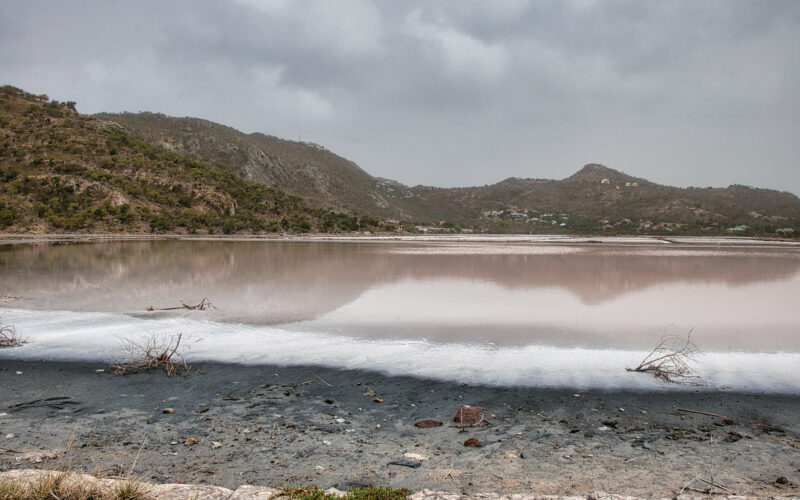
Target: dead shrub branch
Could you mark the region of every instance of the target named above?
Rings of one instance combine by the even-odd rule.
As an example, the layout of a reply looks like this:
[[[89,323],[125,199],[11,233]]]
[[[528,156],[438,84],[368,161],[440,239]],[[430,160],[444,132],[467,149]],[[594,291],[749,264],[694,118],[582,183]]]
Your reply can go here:
[[[205,296],[201,301],[201,302],[195,305],[191,305],[187,304],[180,300],[181,306],[170,307],[164,308],[154,308],[153,306],[149,306],[146,311],[164,311],[185,309],[190,310],[197,310],[204,311],[207,309],[216,309],[216,306]]]
[[[686,338],[671,336],[662,337],[654,349],[634,368],[626,368],[627,371],[650,373],[655,377],[669,383],[685,383],[687,378],[696,377],[690,363],[694,360],[696,355],[700,352],[696,345],[691,340],[691,330]]]
[[[182,333],[170,335],[156,334],[147,337],[140,341],[136,341],[129,339],[122,339],[121,352],[111,364],[111,372],[118,375],[127,375],[139,373],[155,369],[163,369],[168,376],[177,375],[184,375],[192,369],[187,363],[181,351]]]
[[[0,318],[0,348],[6,348],[17,347],[27,343],[27,340],[20,336],[16,330],[12,325],[6,325],[2,323],[2,318]]]

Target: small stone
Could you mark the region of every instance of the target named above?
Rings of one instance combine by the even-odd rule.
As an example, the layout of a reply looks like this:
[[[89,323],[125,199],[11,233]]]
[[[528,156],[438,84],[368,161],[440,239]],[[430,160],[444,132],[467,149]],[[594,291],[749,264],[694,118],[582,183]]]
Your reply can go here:
[[[326,468],[322,466],[315,466],[315,471],[320,472],[322,472],[326,470]]]
[[[212,441],[211,446],[212,449],[218,449],[222,447],[222,442]]]
[[[377,403],[382,403],[384,399],[377,397],[372,400]]]
[[[788,480],[785,476],[781,476],[777,478],[775,482],[778,484],[780,484],[784,485],[788,484]]]
[[[327,404],[331,405],[335,403],[335,401],[331,399],[326,399],[323,401]]]
[[[464,441],[463,445],[466,447],[473,447],[477,448],[482,447],[481,443],[478,439],[474,438],[468,438],[468,439]]]
[[[96,368],[95,373],[100,374],[105,372],[105,369],[97,369]]]
[[[198,443],[198,439],[197,439],[193,437],[190,437],[184,441],[184,445],[186,446],[190,446],[194,445]]]
[[[178,443],[178,441],[172,441],[171,440],[170,445],[177,445]]]
[[[332,444],[330,441],[325,440],[321,442],[324,444],[322,445],[329,446]]]
[[[404,456],[405,458],[413,460],[424,461],[429,460],[429,458],[423,455],[415,453],[405,453]]]
[[[381,424],[377,424],[375,427],[376,429],[380,429],[381,428]]]
[[[581,394],[576,394],[578,393],[574,394],[573,393],[573,397],[577,398],[581,397]]]
[[[23,372],[21,371],[16,371],[15,374],[18,375],[18,376],[23,374]]]
[[[439,421],[431,419],[426,419],[415,422],[414,426],[420,428],[427,428],[438,427],[443,425],[443,423]]]
[[[5,436],[6,439],[11,439],[15,437],[15,434],[11,433],[10,433]]]
[[[176,411],[172,408],[166,408],[162,410],[163,413],[168,414],[174,414],[175,412]]]
[[[343,418],[336,418],[335,421],[340,424],[344,424],[345,423],[345,419]]]

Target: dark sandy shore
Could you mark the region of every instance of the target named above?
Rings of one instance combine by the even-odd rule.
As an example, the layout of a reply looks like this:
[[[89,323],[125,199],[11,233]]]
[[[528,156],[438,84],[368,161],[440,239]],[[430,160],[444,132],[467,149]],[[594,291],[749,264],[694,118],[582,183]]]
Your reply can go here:
[[[40,362],[0,360],[0,470],[54,465],[70,457],[74,469],[107,476],[127,473],[141,447],[134,473],[146,481],[214,484],[218,486],[308,484],[344,489],[360,485],[381,485],[469,493],[482,492],[558,494],[583,494],[598,490],[649,497],[672,497],[688,483],[701,490],[708,486],[699,479],[711,480],[741,495],[797,495],[800,489],[800,395],[691,392],[612,392],[484,387],[322,368],[206,364],[188,377],[169,377],[155,372],[123,377],[94,372],[103,364]],[[461,430],[451,420],[461,404],[482,406],[490,423]],[[420,419],[440,420],[444,426],[423,429],[413,426]],[[683,412],[680,408],[716,413],[726,418]],[[483,447],[464,447],[467,438],[477,438]],[[73,434],[73,450],[63,453]]]

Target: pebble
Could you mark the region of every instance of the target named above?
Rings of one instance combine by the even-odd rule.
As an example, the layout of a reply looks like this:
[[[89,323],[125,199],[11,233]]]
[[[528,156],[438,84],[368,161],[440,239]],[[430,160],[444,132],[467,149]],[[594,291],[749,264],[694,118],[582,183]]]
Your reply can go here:
[[[222,443],[216,441],[212,441],[211,446],[212,449],[218,449],[222,447]]]
[[[16,436],[12,433],[10,433],[5,436],[6,439],[11,439],[15,437]]]
[[[345,423],[345,419],[343,418],[336,418],[335,421],[340,424],[344,424]]]
[[[330,446],[332,443],[330,441],[324,440],[322,441],[323,445],[328,446]]]
[[[21,371],[16,371],[16,375],[21,375],[24,373]]]
[[[424,461],[429,460],[429,458],[423,455],[415,453],[409,453],[404,453],[404,457],[410,459],[420,461]]]
[[[176,411],[172,408],[166,408],[162,410],[163,413],[168,414],[174,414],[175,412]]]
[[[375,427],[376,429],[380,429],[381,427],[380,423],[379,425],[378,423]]]
[[[315,466],[315,471],[320,472],[322,472],[326,470],[326,468],[322,466]]]

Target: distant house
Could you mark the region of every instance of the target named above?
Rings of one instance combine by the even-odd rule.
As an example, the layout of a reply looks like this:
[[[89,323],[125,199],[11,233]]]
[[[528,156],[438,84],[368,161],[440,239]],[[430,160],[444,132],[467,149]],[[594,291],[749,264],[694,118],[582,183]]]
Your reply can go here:
[[[569,215],[564,213],[560,214],[559,215],[560,219],[563,220],[567,220],[569,219]]]
[[[794,230],[793,228],[787,228],[781,228],[776,230],[775,232],[779,234],[788,235],[786,234],[791,234],[795,231]]]
[[[559,224],[560,227],[566,227],[567,224],[562,222],[562,223]]]
[[[610,184],[610,180],[608,178],[604,178],[601,180],[601,184]]]
[[[746,225],[738,225],[734,227],[732,227],[727,229],[727,231],[732,232],[742,232],[746,231],[750,229],[750,227]]]
[[[396,219],[386,219],[384,222],[388,224],[400,224],[400,221]]]
[[[416,230],[420,232],[430,232],[434,229],[430,226],[416,226]]]

